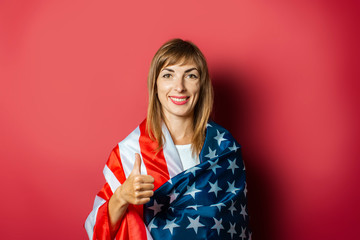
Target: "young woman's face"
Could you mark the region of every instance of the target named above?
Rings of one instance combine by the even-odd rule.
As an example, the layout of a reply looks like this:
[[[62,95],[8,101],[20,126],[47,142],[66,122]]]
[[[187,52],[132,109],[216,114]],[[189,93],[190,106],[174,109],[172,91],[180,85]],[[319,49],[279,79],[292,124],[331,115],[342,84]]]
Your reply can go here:
[[[199,72],[197,68],[194,64],[174,64],[176,65],[167,66],[162,69],[157,79],[157,92],[158,98],[162,106],[162,110],[164,114],[167,119],[171,118],[176,117],[192,118],[193,116],[195,106],[199,97],[200,87],[200,76]]]

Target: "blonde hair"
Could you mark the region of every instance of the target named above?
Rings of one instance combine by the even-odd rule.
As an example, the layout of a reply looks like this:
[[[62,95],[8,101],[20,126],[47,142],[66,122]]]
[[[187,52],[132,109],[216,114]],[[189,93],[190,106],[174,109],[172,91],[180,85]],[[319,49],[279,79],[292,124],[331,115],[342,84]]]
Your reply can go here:
[[[192,139],[192,150],[193,154],[199,154],[205,141],[206,126],[212,112],[213,100],[213,90],[206,61],[204,56],[197,46],[189,41],[185,41],[181,39],[173,39],[162,45],[153,58],[151,64],[148,76],[149,103],[148,107],[146,128],[151,139],[157,141],[159,150],[163,146],[164,140],[162,130],[162,126],[163,116],[161,104],[157,96],[157,86],[156,82],[162,68],[179,63],[191,63],[195,64],[199,71],[200,77],[200,91],[198,100],[194,110],[194,120],[193,124],[194,128],[194,133]]]

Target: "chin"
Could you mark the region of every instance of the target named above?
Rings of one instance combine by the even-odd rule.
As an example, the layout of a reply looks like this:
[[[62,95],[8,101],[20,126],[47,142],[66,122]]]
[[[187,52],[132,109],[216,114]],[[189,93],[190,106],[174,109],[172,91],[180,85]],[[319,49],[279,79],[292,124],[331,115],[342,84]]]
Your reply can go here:
[[[181,113],[174,114],[177,115],[175,116],[187,118],[192,116],[193,115],[187,112],[183,113],[185,112]]]

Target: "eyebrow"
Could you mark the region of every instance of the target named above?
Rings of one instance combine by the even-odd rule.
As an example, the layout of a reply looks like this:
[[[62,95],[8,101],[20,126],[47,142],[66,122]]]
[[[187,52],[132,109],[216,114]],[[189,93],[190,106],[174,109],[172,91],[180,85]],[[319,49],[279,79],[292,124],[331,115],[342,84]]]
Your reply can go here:
[[[192,68],[185,70],[185,73],[192,72],[190,71],[197,70],[198,71],[196,67],[195,67],[193,68]],[[163,71],[166,70],[170,72],[175,72],[173,69],[165,68],[164,67]]]

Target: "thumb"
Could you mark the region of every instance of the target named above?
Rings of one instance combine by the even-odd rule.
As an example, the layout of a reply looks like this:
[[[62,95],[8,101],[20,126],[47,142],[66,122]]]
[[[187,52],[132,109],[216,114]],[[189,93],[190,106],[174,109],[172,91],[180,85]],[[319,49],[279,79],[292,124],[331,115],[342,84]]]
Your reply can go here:
[[[135,153],[135,159],[134,166],[131,173],[136,174],[140,174],[141,172],[141,159],[139,154],[137,153]]]

